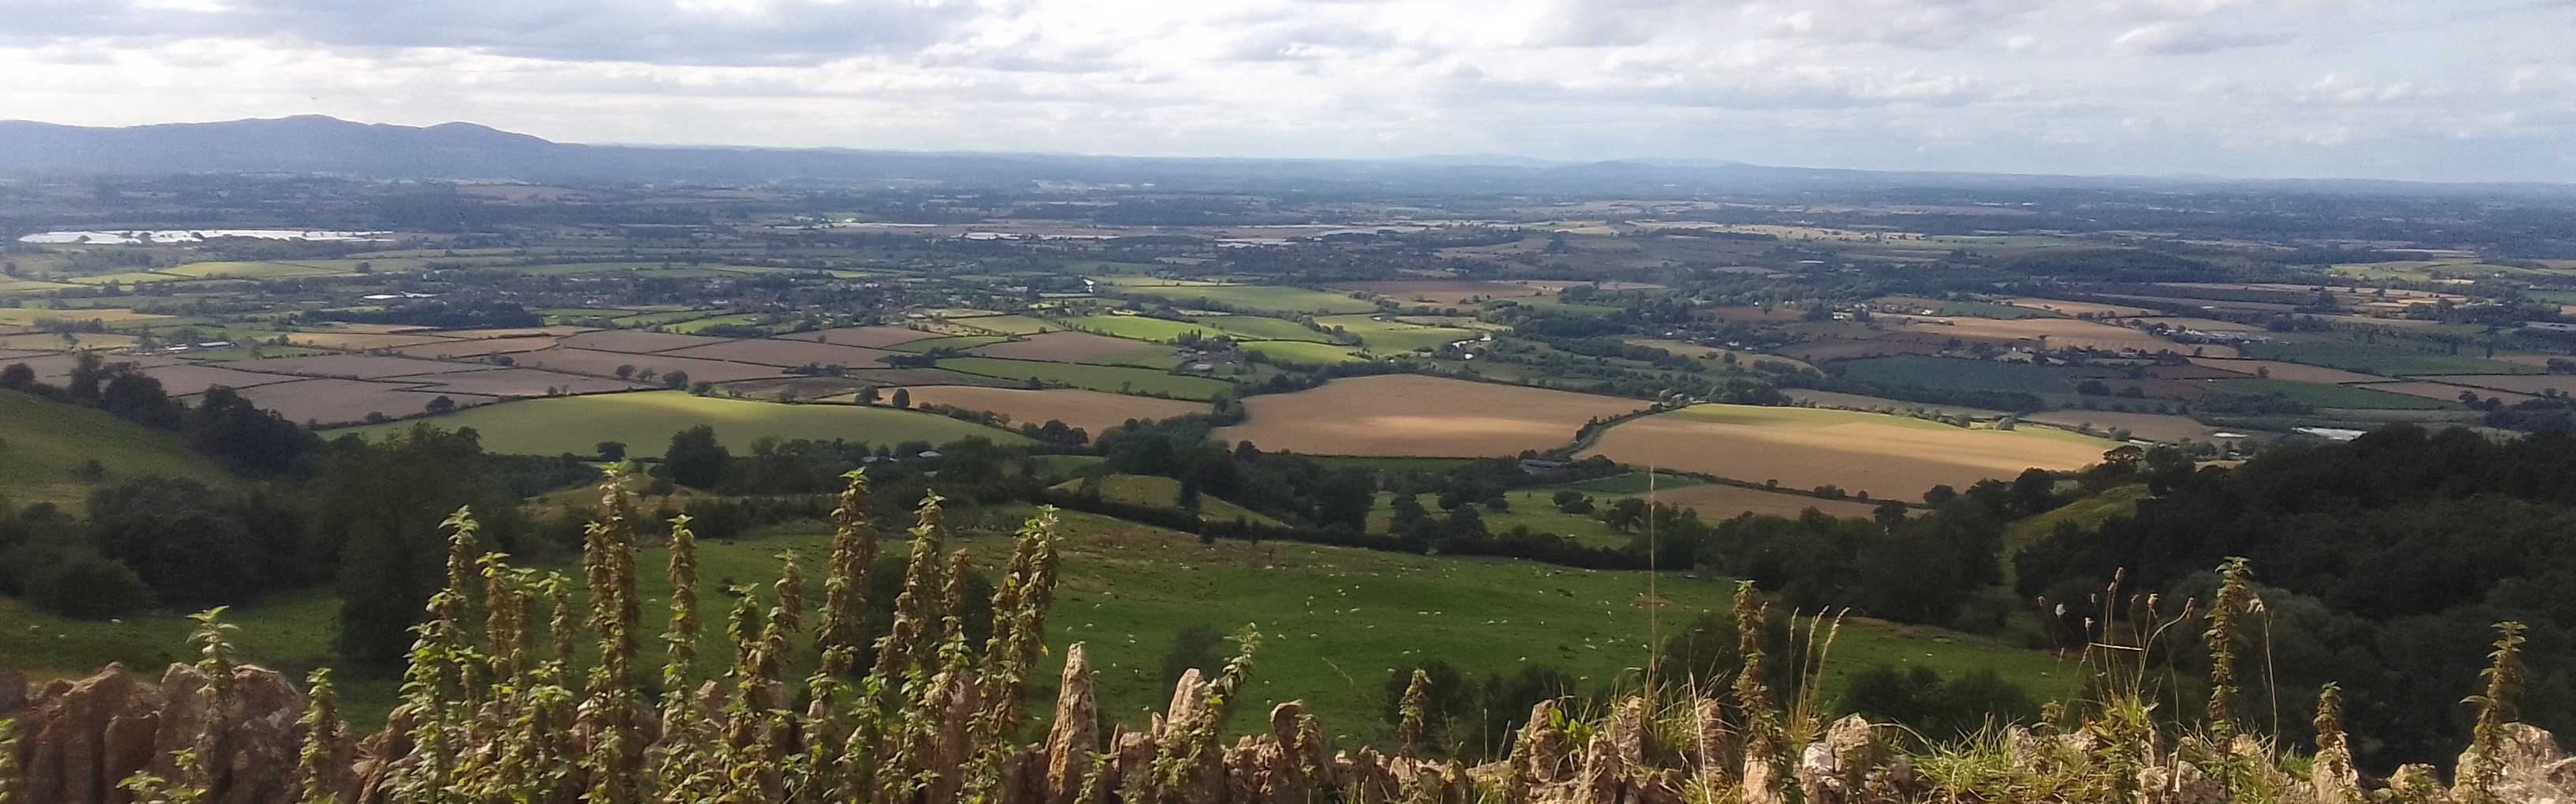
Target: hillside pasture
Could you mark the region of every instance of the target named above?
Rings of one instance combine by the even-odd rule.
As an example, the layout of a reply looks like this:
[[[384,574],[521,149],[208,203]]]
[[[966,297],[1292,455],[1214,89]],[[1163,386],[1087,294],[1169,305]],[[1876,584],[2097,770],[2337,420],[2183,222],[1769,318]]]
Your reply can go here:
[[[592,454],[600,441],[621,441],[642,452],[657,452],[677,432],[703,423],[713,427],[722,443],[739,453],[761,438],[865,441],[874,445],[918,441],[940,444],[975,436],[1006,444],[1028,443],[1020,435],[924,412],[834,404],[791,404],[695,396],[679,391],[651,391],[515,401],[421,420],[440,429],[471,427],[480,434],[483,447],[495,453],[550,455],[565,453]],[[371,438],[411,422],[347,429]]]
[[[893,357],[898,353],[883,350],[803,341],[772,339],[746,339],[685,348],[656,353],[662,356],[717,360],[781,367],[813,365],[860,369],[885,367],[884,358]]]
[[[1587,421],[1626,414],[1646,407],[1648,403],[1614,397],[1414,375],[1383,375],[1334,380],[1320,387],[1289,394],[1266,394],[1244,399],[1248,422],[1217,431],[1216,438],[1227,443],[1247,440],[1264,449],[1323,455],[1399,457],[1500,457],[1564,446]]]
[[[1030,389],[948,385],[908,386],[911,401],[915,406],[938,405],[1005,414],[1014,423],[1042,423],[1054,419],[1097,436],[1110,428],[1135,419],[1156,420],[1208,411],[1206,404],[1176,400],[1134,396],[1081,389]]]
[[[57,402],[14,391],[0,391],[0,419],[10,423],[0,438],[0,485],[12,507],[51,502],[77,511],[94,486],[76,472],[89,461],[96,460],[110,483],[148,475],[191,479],[212,484],[226,481],[225,472],[190,449],[181,435],[149,429],[98,410]]]
[[[1101,500],[1153,508],[1176,509],[1181,483],[1173,478],[1148,475],[1109,475],[1101,478],[1097,488]],[[1284,524],[1275,519],[1213,496],[1201,495],[1199,500],[1200,520],[1206,522],[1230,522],[1238,520],[1257,525],[1278,526]],[[1085,483],[1081,480],[1071,480],[1053,486],[1056,491],[1071,492],[1079,490]]]
[[[985,357],[1072,363],[1095,362],[1108,358],[1140,353],[1157,347],[1121,337],[1112,337],[1085,332],[1063,331],[1033,335],[1023,339],[990,344],[969,349],[969,353]],[[1169,353],[1168,347],[1161,352]]]
[[[976,357],[940,360],[939,368],[1009,380],[1022,380],[1033,377],[1045,383],[1099,391],[1204,401],[1233,386],[1229,381],[1205,377],[1173,374],[1150,369]]]
[[[1623,422],[1612,428],[1580,456],[1603,455],[1621,462],[1802,489],[1833,485],[1856,495],[1864,491],[1876,497],[1913,500],[1935,484],[1963,488],[1983,479],[2011,479],[2030,467],[2067,471],[2095,463],[2114,443],[2066,432],[2033,428],[2010,431],[1962,428],[1914,418],[1835,410],[1706,404]]]

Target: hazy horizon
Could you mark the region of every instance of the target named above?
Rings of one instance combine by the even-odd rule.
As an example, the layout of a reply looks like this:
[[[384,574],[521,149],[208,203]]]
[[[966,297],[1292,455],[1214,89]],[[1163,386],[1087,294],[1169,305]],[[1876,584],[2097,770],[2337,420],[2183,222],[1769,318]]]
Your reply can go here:
[[[2576,57],[2558,43],[2576,16],[2567,0],[2470,0],[2438,6],[2366,0],[2121,0],[2076,4],[2029,0],[1645,0],[1476,3],[1266,0],[1217,8],[1181,3],[947,2],[943,0],[695,0],[643,7],[595,0],[451,0],[362,8],[295,0],[10,0],[17,20],[0,38],[0,116],[99,127],[314,114],[410,126],[462,120],[568,143],[1108,154],[1127,156],[1394,159],[1478,153],[1577,162],[1623,159],[1715,160],[1798,167],[2034,174],[2576,182]]]

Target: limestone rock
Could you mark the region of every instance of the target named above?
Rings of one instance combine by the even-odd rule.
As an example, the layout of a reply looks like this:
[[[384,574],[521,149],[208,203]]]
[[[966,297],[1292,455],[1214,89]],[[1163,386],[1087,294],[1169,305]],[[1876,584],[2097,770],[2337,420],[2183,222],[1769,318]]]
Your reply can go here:
[[[1084,779],[1092,770],[1092,754],[1100,750],[1097,706],[1083,642],[1068,647],[1050,734],[1045,744],[1046,759],[1043,790],[1047,804],[1072,804],[1084,785]]]

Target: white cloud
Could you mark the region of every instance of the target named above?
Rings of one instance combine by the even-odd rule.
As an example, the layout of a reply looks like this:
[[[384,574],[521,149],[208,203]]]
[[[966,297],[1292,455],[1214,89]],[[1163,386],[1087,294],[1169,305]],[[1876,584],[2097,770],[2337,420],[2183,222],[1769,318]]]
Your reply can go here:
[[[466,119],[563,140],[1261,156],[1379,156],[1491,150],[1579,160],[1644,155],[1877,168],[2531,178],[2535,168],[2576,175],[2576,60],[2553,33],[2576,23],[2576,4],[2475,0],[2430,4],[2392,0],[1710,0],[732,0],[0,0],[0,112],[75,123],[114,124],[316,113],[404,124]]]

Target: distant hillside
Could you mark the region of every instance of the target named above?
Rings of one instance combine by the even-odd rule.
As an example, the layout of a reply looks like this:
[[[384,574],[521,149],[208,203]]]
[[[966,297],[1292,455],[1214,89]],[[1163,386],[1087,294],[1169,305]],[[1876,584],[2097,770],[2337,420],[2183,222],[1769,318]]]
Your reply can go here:
[[[100,411],[56,402],[20,392],[0,391],[0,455],[0,493],[10,505],[20,506],[50,501],[77,510],[94,484],[80,472],[88,461],[97,460],[108,482],[144,475],[160,475],[216,482],[228,477],[220,468],[187,448],[179,434],[151,430]]]
[[[2310,190],[2453,192],[2504,185],[2424,185],[2355,181],[2239,182],[2187,179],[1865,171],[1762,166],[1705,158],[1562,162],[1499,155],[1452,155],[1383,160],[1240,158],[1158,158],[1026,153],[915,152],[829,148],[666,147],[568,144],[464,122],[422,127],[360,123],[310,115],[283,118],[105,128],[0,120],[0,171],[128,174],[283,172],[402,178],[747,182],[905,180],[995,186],[1034,182],[1149,183],[1172,191],[1222,191],[1273,188],[1398,188],[1411,192],[1583,192],[1612,194],[1784,190],[1861,190],[1934,187],[1981,188],[2293,187]],[[2521,185],[2560,193],[2563,186]]]

